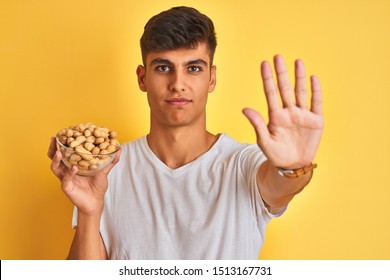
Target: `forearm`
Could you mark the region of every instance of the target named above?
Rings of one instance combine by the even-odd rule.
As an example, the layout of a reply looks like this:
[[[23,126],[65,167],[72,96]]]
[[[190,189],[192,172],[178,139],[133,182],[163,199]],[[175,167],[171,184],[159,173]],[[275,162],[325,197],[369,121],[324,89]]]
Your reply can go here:
[[[80,213],[78,215],[78,223],[73,241],[71,247],[69,254],[68,259],[85,260],[92,259],[96,260],[101,259],[107,259],[107,255],[104,244],[101,237],[100,232],[100,221],[101,215],[97,215],[91,216]]]
[[[288,178],[284,177],[279,174],[279,168],[272,166],[269,161],[265,161],[261,166],[257,175],[257,180],[261,195],[266,204],[272,208],[280,208],[288,204],[293,198],[297,194],[303,190],[305,186],[309,183],[314,173],[310,172],[301,176],[297,178]]]

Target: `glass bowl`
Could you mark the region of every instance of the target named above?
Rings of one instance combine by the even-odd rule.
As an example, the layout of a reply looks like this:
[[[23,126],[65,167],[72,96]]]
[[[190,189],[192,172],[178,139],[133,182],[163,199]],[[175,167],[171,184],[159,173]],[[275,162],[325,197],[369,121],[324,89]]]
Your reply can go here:
[[[68,147],[65,143],[61,143],[58,133],[56,136],[57,149],[61,152],[62,156],[62,161],[68,168],[72,168],[73,166],[77,166],[78,170],[77,175],[86,176],[93,176],[104,168],[113,161],[120,147],[120,145],[118,141],[115,142],[115,146],[111,147],[108,149],[101,149],[97,155],[95,151],[90,151],[84,147],[83,143],[75,147]]]

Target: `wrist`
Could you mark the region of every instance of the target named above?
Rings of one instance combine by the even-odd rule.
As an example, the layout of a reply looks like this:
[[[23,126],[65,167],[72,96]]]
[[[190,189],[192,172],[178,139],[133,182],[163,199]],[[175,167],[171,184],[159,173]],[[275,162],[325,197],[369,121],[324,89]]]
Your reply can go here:
[[[88,212],[80,211],[78,208],[77,219],[78,223],[77,221],[78,226],[81,224],[89,225],[96,224],[100,224],[100,220],[102,215],[102,210],[98,210],[93,212]]]
[[[86,202],[80,203],[78,204],[74,203],[77,209],[78,214],[87,217],[91,217],[97,216],[95,217],[100,217],[103,211],[104,207],[104,197],[100,198],[94,198],[90,199]]]

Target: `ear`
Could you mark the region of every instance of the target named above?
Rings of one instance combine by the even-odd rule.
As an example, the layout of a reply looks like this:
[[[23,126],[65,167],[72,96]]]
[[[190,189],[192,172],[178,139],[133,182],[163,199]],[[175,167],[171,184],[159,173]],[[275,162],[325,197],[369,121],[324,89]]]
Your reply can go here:
[[[138,84],[141,91],[146,92],[146,86],[145,82],[146,76],[146,71],[144,66],[140,65],[137,68],[136,72],[138,81]]]
[[[210,79],[208,92],[210,93],[214,91],[216,84],[216,67],[214,64],[211,69],[210,75]]]

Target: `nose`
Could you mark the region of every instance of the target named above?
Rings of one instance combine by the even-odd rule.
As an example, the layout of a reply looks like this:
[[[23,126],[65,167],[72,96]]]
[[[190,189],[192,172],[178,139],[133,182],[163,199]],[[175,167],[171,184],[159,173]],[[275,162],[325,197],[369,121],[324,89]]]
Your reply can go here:
[[[185,79],[184,74],[179,72],[180,71],[177,71],[173,73],[172,74],[171,80],[169,86],[169,90],[172,92],[184,92],[185,90]]]

